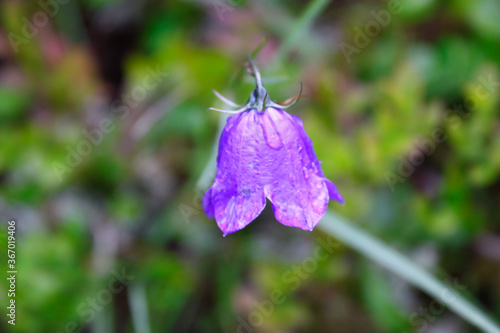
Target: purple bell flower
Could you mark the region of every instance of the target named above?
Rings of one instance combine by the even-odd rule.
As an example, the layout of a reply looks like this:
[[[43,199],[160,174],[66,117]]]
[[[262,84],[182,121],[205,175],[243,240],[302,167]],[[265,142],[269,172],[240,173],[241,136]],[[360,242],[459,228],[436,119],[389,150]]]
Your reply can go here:
[[[203,197],[203,208],[209,218],[215,218],[224,236],[242,229],[257,217],[263,210],[266,204],[266,198],[270,200],[277,220],[285,225],[310,230],[314,228],[325,213],[330,199],[343,204],[344,200],[333,183],[325,177],[313,148],[312,142],[305,131],[301,119],[282,110],[296,103],[300,95],[290,105],[282,106],[271,101],[261,83],[260,75],[252,61],[250,61],[256,81],[256,86],[247,104],[237,111],[214,110],[236,114],[228,119],[220,139],[215,181]],[[237,106],[216,92],[218,97],[232,106]]]

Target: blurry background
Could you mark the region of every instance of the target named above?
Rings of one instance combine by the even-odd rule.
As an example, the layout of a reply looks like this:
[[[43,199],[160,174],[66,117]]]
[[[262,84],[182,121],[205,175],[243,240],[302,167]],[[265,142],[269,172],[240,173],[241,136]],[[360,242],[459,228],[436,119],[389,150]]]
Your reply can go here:
[[[305,97],[290,111],[302,117],[327,177],[336,183],[347,204],[330,203],[330,208],[474,299],[485,312],[500,321],[500,124],[499,120],[500,4],[497,0],[324,1],[237,1],[233,0],[181,1],[62,0],[8,1],[0,3],[0,209],[2,253],[6,252],[7,219],[17,220],[17,326],[8,325],[2,311],[0,331],[25,332],[366,332],[478,332],[475,328],[425,294],[340,243],[336,243],[318,229],[311,233],[278,224],[269,205],[260,217],[243,230],[224,238],[215,221],[207,219],[200,206],[202,194],[211,184],[209,163],[221,114],[204,110],[224,106],[211,94],[212,87],[239,103],[245,103],[254,84],[249,76],[241,74],[245,57],[267,38],[256,59],[271,98],[281,102],[297,94],[302,81]],[[0,278],[0,304],[7,304],[7,281]],[[6,257],[2,254],[0,268],[6,272]]]

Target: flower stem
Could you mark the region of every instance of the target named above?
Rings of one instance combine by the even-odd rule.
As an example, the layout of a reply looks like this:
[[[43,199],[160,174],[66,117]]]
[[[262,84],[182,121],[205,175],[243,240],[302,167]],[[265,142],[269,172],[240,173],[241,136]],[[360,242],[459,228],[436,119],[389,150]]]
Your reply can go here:
[[[256,87],[259,91],[260,90],[264,87],[263,86],[260,73],[252,57],[249,56],[247,59],[251,66],[252,70],[253,73],[252,73],[255,78],[256,83]]]

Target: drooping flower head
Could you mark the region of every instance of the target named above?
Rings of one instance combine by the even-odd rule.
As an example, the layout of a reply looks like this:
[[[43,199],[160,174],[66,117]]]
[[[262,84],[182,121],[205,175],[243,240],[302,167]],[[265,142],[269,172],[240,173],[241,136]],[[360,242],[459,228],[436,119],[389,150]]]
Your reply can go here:
[[[332,199],[340,203],[345,203],[333,182],[325,178],[313,148],[312,142],[305,131],[301,119],[291,115],[283,110],[296,103],[300,95],[289,105],[282,106],[271,101],[262,85],[260,74],[250,58],[253,74],[256,80],[256,85],[247,104],[236,111],[209,109],[236,114],[229,118],[220,138],[215,181],[203,197],[203,208],[209,218],[215,218],[224,236],[244,228],[260,214],[266,205],[266,198],[270,200],[277,220],[285,225],[309,230],[313,229],[326,212],[328,201]],[[234,107],[238,106],[215,92],[220,99]]]

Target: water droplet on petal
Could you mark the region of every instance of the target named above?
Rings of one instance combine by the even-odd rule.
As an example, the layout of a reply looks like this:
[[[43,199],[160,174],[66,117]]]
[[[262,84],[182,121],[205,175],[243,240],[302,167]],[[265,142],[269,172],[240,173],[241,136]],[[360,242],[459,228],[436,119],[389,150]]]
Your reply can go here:
[[[308,179],[310,177],[309,170],[305,167],[303,167],[303,170],[305,179]]]
[[[315,162],[312,163],[312,164],[314,172],[314,173],[318,173],[318,171],[319,171],[317,166]]]

